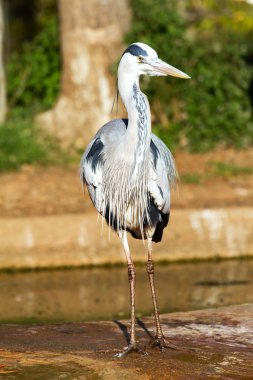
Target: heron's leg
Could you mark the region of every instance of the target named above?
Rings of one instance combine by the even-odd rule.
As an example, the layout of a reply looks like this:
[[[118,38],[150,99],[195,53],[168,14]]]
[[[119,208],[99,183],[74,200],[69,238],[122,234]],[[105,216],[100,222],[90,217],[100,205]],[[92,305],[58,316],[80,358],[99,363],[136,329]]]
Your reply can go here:
[[[148,260],[146,266],[147,274],[148,274],[151,291],[154,308],[155,319],[156,325],[156,338],[162,338],[163,336],[160,320],[159,316],[157,300],[155,287],[154,278],[154,266],[152,258],[152,239],[148,237]]]
[[[130,287],[130,295],[131,317],[131,324],[130,341],[127,347],[120,353],[115,355],[115,357],[121,358],[122,357],[128,353],[132,351],[136,351],[146,354],[140,350],[137,346],[135,328],[136,321],[135,314],[135,280],[136,276],[135,267],[131,257],[130,251],[127,238],[127,232],[125,231],[120,231],[119,236],[121,239],[124,249],[126,256],[128,268],[128,276]]]
[[[151,291],[153,302],[155,318],[156,326],[156,333],[155,337],[153,341],[151,341],[151,346],[154,347],[158,347],[163,351],[166,347],[168,348],[177,349],[177,347],[173,345],[166,342],[162,331],[159,314],[155,287],[154,276],[154,266],[152,256],[152,238],[148,237],[147,241],[148,247],[148,260],[146,266],[147,274],[148,274]]]

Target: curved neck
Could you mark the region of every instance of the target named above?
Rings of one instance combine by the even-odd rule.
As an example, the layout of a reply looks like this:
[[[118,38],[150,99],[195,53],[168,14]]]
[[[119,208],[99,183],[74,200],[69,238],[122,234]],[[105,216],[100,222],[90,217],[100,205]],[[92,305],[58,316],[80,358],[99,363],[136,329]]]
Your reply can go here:
[[[119,65],[118,76],[118,87],[120,95],[128,113],[128,127],[124,137],[124,144],[130,151],[138,151],[139,158],[142,159],[150,145],[151,133],[151,124],[150,109],[148,99],[141,91],[139,85],[139,77],[135,73],[122,69]]]

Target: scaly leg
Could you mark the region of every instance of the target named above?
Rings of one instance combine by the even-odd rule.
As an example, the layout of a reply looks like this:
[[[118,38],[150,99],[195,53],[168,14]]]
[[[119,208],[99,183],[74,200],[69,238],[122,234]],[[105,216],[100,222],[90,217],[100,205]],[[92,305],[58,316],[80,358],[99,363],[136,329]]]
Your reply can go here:
[[[121,239],[124,249],[126,256],[128,268],[128,276],[130,287],[130,294],[131,316],[131,326],[130,341],[127,347],[123,349],[123,351],[113,356],[119,358],[120,358],[133,351],[139,352],[145,354],[143,351],[138,348],[136,340],[135,325],[136,320],[135,315],[135,280],[136,274],[134,265],[131,256],[127,238],[127,233],[126,231],[122,231],[118,234]]]
[[[152,258],[152,238],[148,237],[148,260],[146,266],[147,274],[148,274],[151,291],[153,301],[155,318],[156,326],[156,334],[153,341],[151,341],[151,347],[159,347],[161,351],[164,351],[164,347],[165,348],[179,349],[175,346],[167,343],[163,334],[161,326],[159,314],[158,309],[156,293],[154,279],[154,266]]]

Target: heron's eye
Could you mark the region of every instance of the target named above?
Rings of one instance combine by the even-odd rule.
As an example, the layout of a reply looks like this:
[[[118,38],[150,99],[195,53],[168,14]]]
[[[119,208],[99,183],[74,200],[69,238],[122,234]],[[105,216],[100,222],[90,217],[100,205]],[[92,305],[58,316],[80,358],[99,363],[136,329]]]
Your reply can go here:
[[[140,64],[143,60],[143,57],[142,56],[138,56],[138,61]]]

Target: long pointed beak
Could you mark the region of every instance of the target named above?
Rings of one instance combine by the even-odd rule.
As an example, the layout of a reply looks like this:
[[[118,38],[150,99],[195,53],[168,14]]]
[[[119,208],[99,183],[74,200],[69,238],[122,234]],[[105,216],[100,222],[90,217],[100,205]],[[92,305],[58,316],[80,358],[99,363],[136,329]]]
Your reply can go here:
[[[153,69],[154,73],[155,74],[159,75],[163,75],[167,76],[168,75],[181,78],[188,79],[190,78],[190,76],[174,67],[168,64],[160,59],[157,59],[151,62],[148,62]]]

